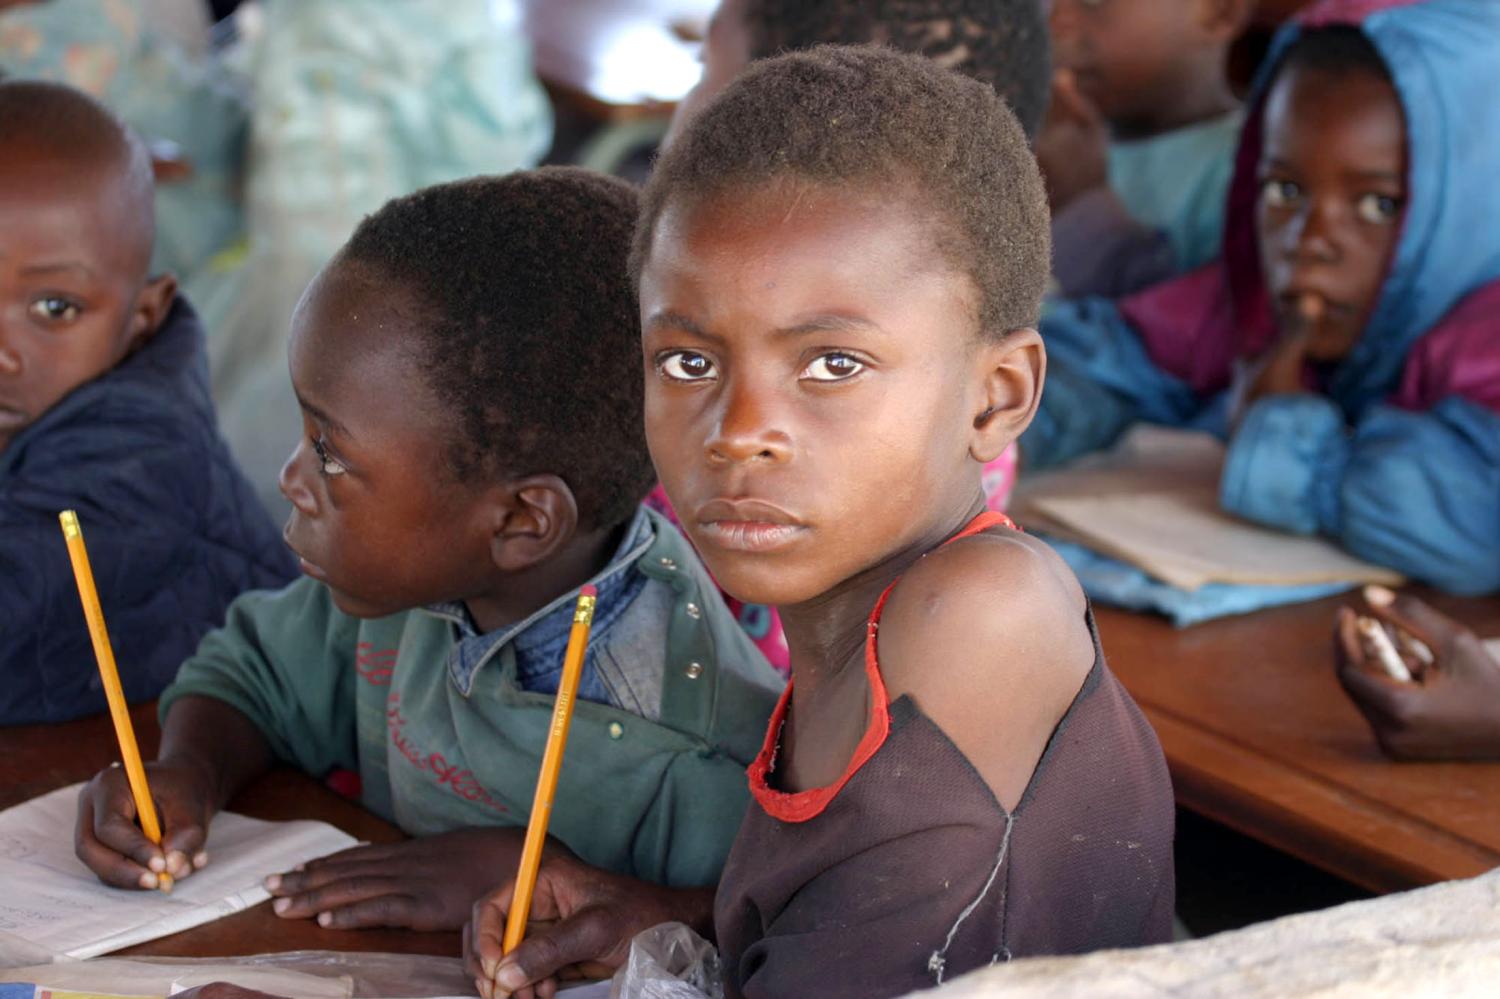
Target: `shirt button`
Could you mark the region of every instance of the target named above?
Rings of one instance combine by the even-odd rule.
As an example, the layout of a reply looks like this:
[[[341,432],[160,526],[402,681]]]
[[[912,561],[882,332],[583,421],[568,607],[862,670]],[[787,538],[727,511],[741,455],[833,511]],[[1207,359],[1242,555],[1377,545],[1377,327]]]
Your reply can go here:
[[[608,726],[608,733],[611,739],[618,740],[622,738],[624,731],[623,726],[618,722],[611,722]]]
[[[690,662],[684,671],[687,678],[691,680],[696,680],[703,674],[704,669],[701,663],[697,662]]]
[[[701,618],[702,612],[699,606],[694,603],[690,602],[685,605],[685,610],[688,616],[696,620]]]
[[[676,561],[669,557],[661,557],[659,560],[659,564],[664,568],[668,570],[676,570]]]

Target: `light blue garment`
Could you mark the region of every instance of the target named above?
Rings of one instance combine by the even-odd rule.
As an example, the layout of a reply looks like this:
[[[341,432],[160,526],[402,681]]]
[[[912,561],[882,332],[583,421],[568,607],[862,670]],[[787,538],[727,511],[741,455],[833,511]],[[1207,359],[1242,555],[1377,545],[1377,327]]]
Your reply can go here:
[[[551,107],[531,67],[530,50],[515,0],[266,0],[259,20],[244,24],[246,68],[255,103],[246,203],[247,246],[190,288],[212,332],[210,345],[214,393],[225,438],[269,510],[289,510],[276,485],[279,469],[301,434],[301,416],[286,373],[290,318],[305,287],[365,218],[391,199],[437,183],[534,167],[548,150],[552,134]]]
[[[1108,152],[1108,181],[1130,214],[1148,227],[1165,232],[1174,251],[1178,273],[1193,269],[1217,257],[1221,248],[1226,197],[1233,170],[1233,160],[1243,120],[1239,110],[1146,139],[1111,142]]]
[[[1500,8],[1494,0],[1430,0],[1391,6],[1367,17],[1360,25],[1387,62],[1406,112],[1410,165],[1407,208],[1401,237],[1374,313],[1360,341],[1328,378],[1324,395],[1298,394],[1263,398],[1247,411],[1229,446],[1220,498],[1226,510],[1273,527],[1334,537],[1348,552],[1457,593],[1500,590],[1500,413],[1452,395],[1423,412],[1390,406],[1412,347],[1468,295],[1484,295],[1500,277],[1500,201],[1493,186],[1500,173],[1500,129],[1488,127],[1500,89]],[[1042,321],[1050,368],[1037,419],[1021,440],[1027,467],[1044,467],[1110,444],[1137,419],[1227,433],[1225,392],[1200,391],[1157,365],[1144,343],[1160,331],[1135,329],[1113,303],[1096,300],[1056,305]],[[1191,315],[1170,333],[1189,345],[1178,356],[1225,354],[1223,342],[1241,337],[1227,311],[1187,304]],[[1254,115],[1274,74],[1274,61],[1301,29],[1293,24],[1279,36],[1249,105]],[[1234,230],[1253,203],[1237,197],[1254,178],[1235,177],[1229,226]],[[1466,358],[1456,355],[1432,362],[1462,369]]]
[[[1057,551],[1073,570],[1088,596],[1097,603],[1133,610],[1160,613],[1180,628],[1222,617],[1247,613],[1266,608],[1316,600],[1351,588],[1352,584],[1342,583],[1295,586],[1277,586],[1210,583],[1193,590],[1182,589],[1152,577],[1135,567],[1082,546],[1043,535],[1043,539]]]
[[[103,102],[148,142],[169,141],[179,148],[193,171],[186,179],[158,185],[156,201],[157,233],[152,267],[187,279],[212,255],[238,237],[241,226],[238,187],[248,119],[245,103],[226,71],[209,56],[191,57],[167,33],[176,28],[155,20],[170,14],[170,8],[147,0],[50,0],[0,11],[0,73],[70,84]]]

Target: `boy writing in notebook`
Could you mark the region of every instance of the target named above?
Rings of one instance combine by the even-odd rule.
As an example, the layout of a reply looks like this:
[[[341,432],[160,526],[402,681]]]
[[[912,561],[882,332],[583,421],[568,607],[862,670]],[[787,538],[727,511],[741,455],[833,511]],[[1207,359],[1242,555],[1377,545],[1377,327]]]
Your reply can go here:
[[[1230,198],[1225,254],[1217,264],[1114,304],[1096,300],[1059,306],[1042,325],[1053,365],[1037,419],[1022,440],[1023,461],[1038,468],[1108,445],[1134,420],[1199,427],[1220,433],[1229,441],[1219,495],[1224,510],[1270,527],[1333,538],[1353,554],[1454,592],[1475,594],[1500,589],[1500,220],[1492,180],[1500,171],[1500,134],[1477,126],[1500,86],[1500,6],[1483,0],[1336,0],[1315,5],[1279,36],[1247,119]]]
[[[1173,893],[1171,792],[1157,739],[1104,662],[1079,584],[1052,550],[985,508],[980,472],[1029,422],[1042,387],[1045,353],[1035,329],[1048,261],[1045,195],[1022,128],[991,89],[922,58],[873,47],[826,47],[755,64],[698,115],[660,161],[645,191],[632,262],[639,279],[648,440],[665,488],[716,580],[736,597],[779,607],[790,639],[792,678],[749,773],[753,799],[717,889],[675,894],[582,875],[567,858],[546,859],[532,917],[557,921],[502,957],[495,937],[511,898],[504,887],[475,910],[473,967],[484,995],[510,995],[572,965],[623,961],[632,935],[672,904],[675,917],[718,940],[728,996],[903,995],[1007,958],[1157,942],[1169,938]]]
[[[1121,295],[1202,265],[1219,253],[1226,193],[1241,117],[1227,78],[1226,54],[1252,8],[1251,0],[1052,0],[1051,25],[1056,73],[1048,116],[1036,144],[1053,211],[1054,275],[1064,295]]]
[[[731,618],[681,535],[638,503],[654,477],[642,437],[634,297],[624,265],[637,206],[628,184],[580,170],[557,168],[440,185],[392,202],[365,221],[309,288],[294,318],[288,361],[306,432],[281,474],[293,510],[284,532],[307,577],[279,592],[245,596],[187,662],[163,698],[161,755],[147,770],[165,827],[162,850],[141,839],[119,770],[103,771],[81,797],[78,854],[109,884],[150,888],[161,869],[180,877],[201,864],[210,818],[247,782],[279,759],[319,776],[341,769],[358,773],[360,801],[416,838],[400,845],[360,848],[270,878],[276,913],[336,927],[383,925],[457,929],[478,893],[516,868],[578,588],[588,582],[598,589],[594,629],[550,826],[559,848],[590,865],[660,884],[690,886],[714,882],[747,799],[742,773],[780,683]]]
[[[0,495],[0,725],[60,721],[105,710],[105,701],[57,518],[62,509],[77,508],[90,541],[96,579],[130,701],[154,698],[207,631],[223,622],[225,607],[244,590],[284,584],[296,572],[275,528],[221,441],[209,395],[204,332],[171,275],[150,271],[154,232],[152,169],[145,146],[109,112],[83,93],[55,84],[3,79],[0,89]]]

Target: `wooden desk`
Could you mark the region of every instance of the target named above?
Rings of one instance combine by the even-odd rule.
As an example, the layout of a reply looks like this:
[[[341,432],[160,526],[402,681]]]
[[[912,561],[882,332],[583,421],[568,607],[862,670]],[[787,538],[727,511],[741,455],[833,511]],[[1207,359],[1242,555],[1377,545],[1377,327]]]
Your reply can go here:
[[[1179,804],[1374,891],[1391,891],[1478,874],[1500,864],[1500,763],[1397,764],[1382,756],[1362,716],[1345,696],[1334,675],[1330,648],[1336,598],[1176,630],[1161,620],[1108,609],[1096,611],[1107,660],[1156,728],[1167,758]],[[1500,631],[1500,598],[1463,601],[1425,594],[1433,604],[1488,637]]]
[[[665,117],[696,83],[701,72],[695,38],[701,36],[717,4],[715,0],[519,0],[532,47],[535,71],[555,97],[599,121],[616,122],[647,116]]]
[[[396,930],[326,931],[311,920],[284,920],[275,916],[268,901],[237,915],[118,952],[122,955],[215,957],[302,950],[358,951],[462,956],[460,933],[430,933]],[[63,786],[87,779],[118,757],[115,739],[107,714],[62,725],[0,728],[0,808],[8,807]],[[259,818],[277,820],[302,818],[326,821],[360,839],[372,842],[391,842],[404,838],[400,830],[299,772],[281,768],[255,782],[231,802],[230,809]],[[154,758],[159,736],[154,705],[137,705],[131,713],[144,758]]]

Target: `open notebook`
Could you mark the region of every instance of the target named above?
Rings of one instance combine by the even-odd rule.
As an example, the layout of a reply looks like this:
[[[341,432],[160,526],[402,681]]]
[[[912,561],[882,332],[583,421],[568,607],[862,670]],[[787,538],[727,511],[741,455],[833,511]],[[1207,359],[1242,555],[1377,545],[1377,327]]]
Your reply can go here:
[[[1188,590],[1212,583],[1294,586],[1329,583],[1399,585],[1403,578],[1394,571],[1356,559],[1325,539],[1283,533],[1248,522],[1222,511],[1217,498],[1224,456],[1224,445],[1208,434],[1138,424],[1109,452],[1090,456],[1064,468],[1022,477],[1011,500],[1010,512],[1022,526],[1074,542],[1130,564],[1169,584]]]
[[[171,894],[105,887],[73,854],[73,833],[80,785],[70,786],[0,812],[0,963],[30,962],[40,950],[55,957],[82,958],[103,954],[201,925],[256,905],[270,897],[261,884],[264,877],[357,844],[354,838],[324,823],[311,821],[272,823],[224,811],[213,818],[207,847],[211,863],[175,886]]]

